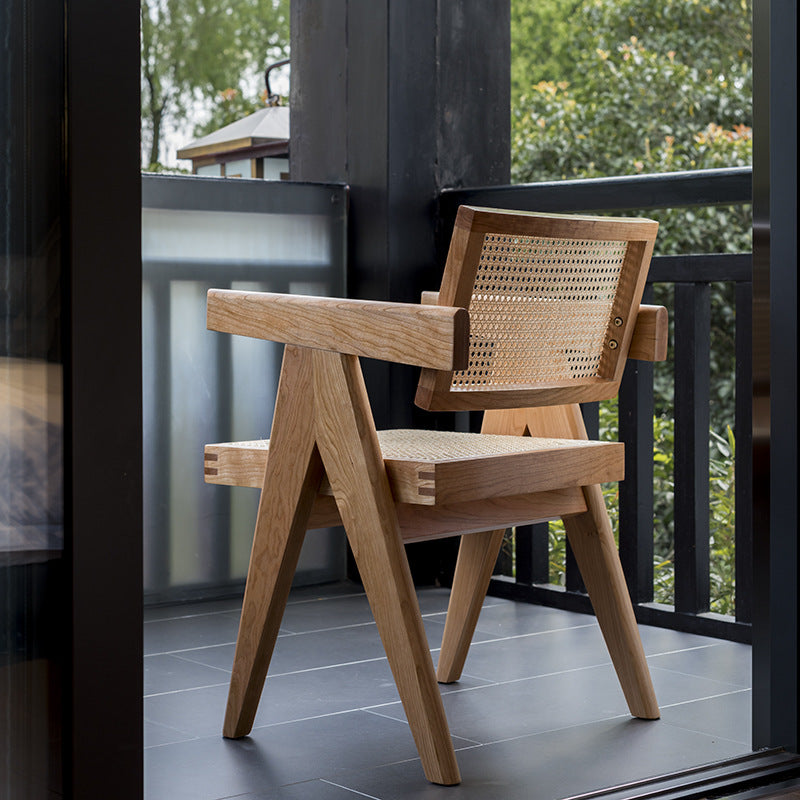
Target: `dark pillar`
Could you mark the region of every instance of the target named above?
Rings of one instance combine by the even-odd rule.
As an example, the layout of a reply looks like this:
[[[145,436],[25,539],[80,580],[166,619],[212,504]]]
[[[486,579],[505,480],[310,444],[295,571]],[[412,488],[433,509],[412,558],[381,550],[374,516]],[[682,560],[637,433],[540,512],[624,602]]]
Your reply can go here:
[[[798,464],[797,393],[797,92],[797,7],[794,0],[756,0],[753,5],[754,74],[753,255],[753,490],[754,518],[753,541],[754,590],[753,620],[753,748],[776,746],[798,751],[798,529],[797,498]]]
[[[353,297],[416,302],[422,289],[437,289],[443,264],[437,263],[435,203],[439,190],[446,186],[488,185],[508,182],[510,166],[510,0],[487,4],[478,0],[460,2],[367,0],[296,0],[292,3],[291,176],[293,180],[346,181],[351,187],[348,294]],[[378,426],[411,424],[417,370],[370,364],[365,370]]]
[[[343,181],[351,185],[348,272],[349,297],[417,302],[422,289],[438,289],[443,265],[437,258],[437,196],[442,187],[506,184],[510,176],[510,0],[498,0],[488,5],[480,0],[392,2],[388,0],[293,0],[291,10],[292,69],[290,175],[297,181]],[[412,406],[419,370],[372,361],[363,365],[377,427],[452,425],[452,418],[435,417]],[[457,538],[408,548],[416,583],[446,582],[451,577]]]
[[[66,112],[65,199],[68,208],[64,281],[67,291],[65,377],[65,525],[71,571],[71,680],[68,709],[66,797],[87,800],[110,797],[129,800],[143,796],[142,693],[142,493],[141,352],[141,183],[139,161],[139,3],[128,0],[107,5],[84,0],[66,2]]]

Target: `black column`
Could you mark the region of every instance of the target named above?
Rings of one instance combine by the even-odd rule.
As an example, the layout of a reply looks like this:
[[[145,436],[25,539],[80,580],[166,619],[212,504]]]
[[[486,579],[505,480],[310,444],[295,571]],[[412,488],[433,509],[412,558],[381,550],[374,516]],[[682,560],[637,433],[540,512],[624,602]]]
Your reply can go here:
[[[348,294],[353,297],[416,302],[422,289],[438,289],[443,264],[437,262],[435,200],[444,186],[488,185],[508,182],[510,165],[510,8],[508,0],[492,3],[491,14],[480,0],[455,3],[430,0],[400,3],[383,0],[295,0],[292,5],[291,174],[292,180],[342,180],[351,186]],[[365,367],[377,426],[412,424],[417,370],[372,364]]]
[[[754,5],[754,149],[753,182],[754,237],[753,248],[753,548],[754,585],[753,624],[753,748],[777,746],[798,752],[798,550],[797,304],[797,7],[794,0],[755,0]]]
[[[142,516],[141,331],[141,185],[139,165],[139,4],[130,0],[106,4],[80,0],[66,2],[66,200],[69,211],[66,247],[65,402],[66,461],[65,513],[72,582],[71,669],[67,740],[67,797],[83,800],[113,796],[122,800],[143,797],[142,692]]]
[[[439,288],[443,264],[437,256],[437,196],[442,187],[508,183],[510,174],[510,1],[499,0],[488,5],[480,0],[415,0],[403,3],[380,0],[293,0],[291,9],[292,65],[290,174],[293,180],[344,181],[350,185],[350,226],[348,248],[348,295],[357,298],[418,302],[421,290]],[[363,362],[365,376],[377,427],[453,426],[452,415],[431,415],[412,405],[419,373],[415,368],[376,362]],[[416,583],[447,582],[452,574],[457,539],[409,546],[409,559]]]

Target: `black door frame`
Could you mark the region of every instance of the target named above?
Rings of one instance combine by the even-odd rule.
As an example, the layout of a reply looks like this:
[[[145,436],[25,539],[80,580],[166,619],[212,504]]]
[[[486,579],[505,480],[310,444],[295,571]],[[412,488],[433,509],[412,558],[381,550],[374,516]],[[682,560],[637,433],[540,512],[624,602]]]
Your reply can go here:
[[[113,796],[119,800],[140,800],[143,795],[142,622],[141,226],[139,68],[139,3],[134,0],[99,3],[88,0],[66,0],[65,8],[65,102],[66,106],[65,191],[65,260],[63,274],[65,365],[65,539],[71,574],[71,640],[64,697],[64,783],[66,796],[82,800]]]
[[[797,88],[797,8],[795,0],[753,0],[754,114],[753,198],[753,435],[754,515],[753,556],[754,574],[753,641],[753,747],[779,746],[798,752],[798,525],[797,502],[798,461],[797,398]]]
[[[66,408],[67,432],[67,529],[72,577],[71,673],[67,696],[66,794],[86,800],[107,797],[110,786],[119,800],[142,797],[141,382],[139,108],[139,5],[130,0],[107,4],[67,0],[67,147],[65,157],[68,212]],[[797,330],[796,259],[796,93],[796,7],[793,0],[754,0],[754,46],[756,79],[754,193],[755,217],[755,362],[766,366],[755,378],[756,469],[763,479],[756,485],[756,525],[754,637],[754,729],[756,744],[798,749],[797,478],[796,375]]]

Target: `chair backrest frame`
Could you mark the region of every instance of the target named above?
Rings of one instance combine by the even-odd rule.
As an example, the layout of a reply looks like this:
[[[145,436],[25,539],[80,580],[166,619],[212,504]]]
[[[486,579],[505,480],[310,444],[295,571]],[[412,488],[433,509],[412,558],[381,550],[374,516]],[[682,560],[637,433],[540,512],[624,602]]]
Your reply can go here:
[[[462,206],[458,212],[437,304],[465,308],[470,311],[471,364],[466,372],[423,369],[415,402],[428,410],[493,409],[596,401],[616,396],[632,338],[659,223],[646,219],[544,214]],[[537,339],[546,339],[539,327],[542,316],[515,309],[534,306],[556,321],[556,336],[572,337],[567,318],[559,322],[560,308],[581,316],[581,309],[595,309],[591,332],[595,348],[589,359],[574,356],[566,345],[557,346],[553,356],[563,363],[552,375],[539,369],[526,376],[527,363],[520,363],[520,381],[514,375],[513,357],[501,381],[480,370],[495,354],[481,349],[482,326],[477,309],[490,308],[489,315],[502,320],[514,319],[521,338],[529,337],[531,353],[537,349]],[[508,273],[498,281],[485,280],[497,262]],[[527,353],[527,345],[515,343],[516,329],[510,335],[512,349],[526,352],[528,363],[537,359]],[[486,349],[501,352],[503,344]],[[584,295],[583,280],[591,284]],[[564,284],[566,295],[556,296]],[[589,368],[576,363],[590,360]],[[512,309],[511,318],[503,309]]]

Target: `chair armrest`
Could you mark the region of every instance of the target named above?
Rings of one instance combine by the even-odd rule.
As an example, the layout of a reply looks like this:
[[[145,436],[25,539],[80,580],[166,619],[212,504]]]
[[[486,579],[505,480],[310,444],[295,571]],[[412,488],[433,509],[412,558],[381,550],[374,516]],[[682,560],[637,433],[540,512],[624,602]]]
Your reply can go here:
[[[668,313],[666,307],[651,305],[640,305],[628,354],[629,359],[649,361],[663,361],[667,358],[668,342]]]
[[[207,302],[207,329],[276,341],[298,346],[320,349],[441,370],[463,369],[467,366],[469,347],[469,313],[463,308],[268,293],[210,289]]]
[[[668,313],[666,307],[651,305],[640,305],[628,354],[629,359],[652,361],[663,361],[667,358],[668,340]],[[438,303],[439,292],[434,291],[423,291],[421,298],[422,304],[432,306]]]

